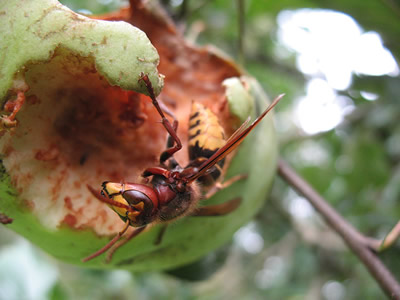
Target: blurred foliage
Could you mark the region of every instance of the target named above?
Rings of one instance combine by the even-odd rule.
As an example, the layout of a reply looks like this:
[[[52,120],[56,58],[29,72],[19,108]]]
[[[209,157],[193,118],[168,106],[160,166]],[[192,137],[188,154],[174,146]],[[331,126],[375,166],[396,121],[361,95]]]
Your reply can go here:
[[[400,4],[396,1],[365,0],[283,1],[261,1],[249,0],[245,2],[245,33],[244,40],[245,68],[262,83],[268,94],[272,96],[283,92],[287,95],[277,108],[277,129],[281,138],[281,154],[303,176],[346,218],[361,231],[371,236],[382,238],[400,218],[400,122],[400,84],[398,76],[376,76],[353,74],[351,86],[336,93],[352,100],[353,108],[340,124],[330,131],[307,135],[295,121],[294,111],[298,98],[306,94],[306,85],[312,76],[301,73],[296,64],[296,53],[278,42],[276,17],[281,11],[305,8],[324,8],[343,12],[352,16],[365,31],[372,30],[380,34],[385,45],[398,60],[400,49]],[[35,257],[52,268],[56,274],[45,297],[56,300],[63,299],[294,299],[383,299],[384,295],[364,267],[305,201],[299,197],[278,177],[271,196],[254,221],[235,235],[225,264],[207,280],[200,282],[191,282],[181,277],[193,280],[193,272],[211,273],[225,261],[215,252],[197,264],[201,269],[191,266],[171,273],[179,274],[178,278],[165,274],[132,274],[120,271],[93,271],[60,264],[31,249]],[[202,45],[212,43],[234,57],[238,57],[238,18],[237,1],[217,0],[186,1],[162,0],[163,4],[188,38]],[[98,14],[115,9],[127,2],[106,0],[90,1],[66,0],[62,2],[77,11]],[[4,261],[13,245],[9,232],[2,229],[0,249],[0,299],[10,299],[1,289],[13,273],[4,269]],[[382,258],[400,280],[399,249],[395,248],[382,254]],[[378,100],[368,101],[364,91],[376,94]],[[25,288],[19,286],[21,294]],[[34,299],[45,299],[41,296]]]

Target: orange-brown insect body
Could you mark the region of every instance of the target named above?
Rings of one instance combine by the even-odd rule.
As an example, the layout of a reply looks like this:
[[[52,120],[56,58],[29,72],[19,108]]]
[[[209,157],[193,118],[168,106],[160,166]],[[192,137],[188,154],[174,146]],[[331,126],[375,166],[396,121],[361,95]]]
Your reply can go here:
[[[189,156],[190,162],[188,166],[196,167],[200,165],[209,158],[222,147],[224,146],[226,142],[224,130],[215,114],[208,108],[201,104],[196,102],[192,102],[191,114],[189,121],[189,135],[188,144]],[[224,158],[214,165],[209,173],[199,178],[199,181],[204,185],[211,185],[222,173],[222,168],[224,164]]]
[[[186,215],[209,216],[215,216],[224,215],[236,209],[240,203],[240,199],[236,198],[222,204],[197,208],[197,203],[200,198],[197,191],[196,180],[209,184],[221,175],[220,165],[226,156],[238,146],[251,131],[276,104],[283,95],[276,98],[273,102],[253,123],[249,125],[249,119],[225,142],[223,130],[218,121],[217,117],[207,108],[194,102],[190,119],[189,140],[190,163],[185,167],[181,167],[172,155],[183,147],[176,132],[178,125],[177,120],[169,110],[157,101],[150,81],[147,75],[142,74],[139,80],[144,82],[154,105],[162,119],[162,123],[170,136],[167,143],[167,148],[160,156],[160,166],[147,168],[142,174],[143,178],[152,177],[148,184],[103,182],[103,189],[100,193],[90,186],[87,186],[94,196],[111,207],[118,214],[125,223],[123,230],[111,241],[104,247],[83,260],[87,261],[103,253],[116,243],[129,226],[139,227],[129,235],[126,239],[115,246],[114,250],[138,234],[150,223],[167,222]],[[175,119],[172,125],[165,116],[164,111]],[[165,230],[161,230],[161,236],[157,239],[159,243]],[[109,252],[110,259],[114,251]]]
[[[194,160],[200,157],[204,157],[208,158],[226,143],[224,130],[221,125],[216,115],[208,108],[201,104],[196,102],[192,102],[192,107],[189,122],[189,159]]]

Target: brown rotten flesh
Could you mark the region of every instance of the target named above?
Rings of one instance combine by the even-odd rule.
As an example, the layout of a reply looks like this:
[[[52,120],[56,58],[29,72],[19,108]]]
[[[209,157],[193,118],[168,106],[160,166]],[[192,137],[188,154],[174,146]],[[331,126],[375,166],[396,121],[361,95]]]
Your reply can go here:
[[[123,225],[117,214],[95,198],[87,189],[86,184],[99,188],[104,180],[142,183],[141,174],[145,168],[157,165],[160,153],[166,148],[167,133],[160,122],[160,118],[148,96],[110,85],[98,71],[92,59],[80,56],[70,50],[59,47],[48,62],[25,65],[24,84],[9,93],[9,100],[5,105],[6,121],[15,121],[7,127],[13,127],[3,134],[0,143],[4,165],[25,207],[40,217],[40,223],[49,228],[56,228],[64,225],[75,229],[90,228],[100,235],[112,235],[119,231]],[[132,8],[98,18],[109,20],[122,20],[130,23],[144,31],[160,55],[159,72],[165,75],[165,86],[158,98],[173,111],[179,122],[178,135],[185,146],[175,156],[182,166],[188,163],[186,144],[188,136],[188,118],[192,101],[200,102],[210,108],[218,117],[228,134],[232,133],[233,119],[230,115],[222,83],[225,79],[242,75],[235,66],[206,48],[196,48],[188,44],[169,21],[154,14],[141,5],[133,3]],[[23,93],[25,101],[18,101]]]
[[[156,93],[160,92],[162,85],[160,73],[165,75],[165,84],[158,98],[175,114],[179,122],[178,135],[183,143],[183,149],[174,156],[183,167],[188,163],[187,143],[188,135],[188,121],[192,101],[202,103],[214,112],[228,136],[249,116],[260,115],[268,102],[259,84],[252,78],[243,75],[234,64],[208,48],[197,48],[187,43],[168,19],[161,13],[145,8],[150,1],[131,1],[131,7],[100,18],[107,20],[121,20],[127,22],[111,22],[86,18],[72,12],[54,0],[21,1],[9,0],[0,13],[0,36],[6,43],[0,44],[0,52],[7,60],[0,60],[0,96],[2,100],[0,149],[2,156],[0,167],[0,221],[49,253],[66,262],[81,264],[83,258],[105,246],[124,226],[119,216],[89,192],[87,184],[99,192],[103,181],[143,183],[142,172],[147,168],[157,166],[160,154],[165,150],[168,135],[156,110],[147,96],[143,82],[138,82],[141,72],[148,74]],[[207,206],[223,204],[236,199],[241,199],[239,207],[226,215],[215,217],[183,217],[169,226],[160,244],[157,240],[162,229],[161,225],[150,226],[118,250],[109,264],[104,264],[104,254],[88,262],[86,266],[101,268],[123,268],[135,271],[164,270],[192,262],[228,242],[239,227],[247,223],[263,205],[275,174],[278,151],[272,116],[268,114],[245,139],[238,150],[226,160],[226,181],[236,175],[248,175],[199,204]]]

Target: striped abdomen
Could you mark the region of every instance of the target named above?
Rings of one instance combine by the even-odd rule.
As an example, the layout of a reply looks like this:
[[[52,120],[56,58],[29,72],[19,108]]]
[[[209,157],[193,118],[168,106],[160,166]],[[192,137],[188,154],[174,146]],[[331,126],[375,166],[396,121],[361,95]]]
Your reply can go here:
[[[188,142],[189,146],[189,158],[191,162],[190,165],[194,166],[198,166],[225,144],[225,137],[224,130],[220,124],[218,118],[211,110],[199,103],[193,102],[189,123],[189,138]],[[225,160],[221,160],[218,164],[214,166],[210,174],[214,180],[221,175],[221,169]],[[205,174],[204,178],[200,178],[199,180],[211,184],[207,179]]]

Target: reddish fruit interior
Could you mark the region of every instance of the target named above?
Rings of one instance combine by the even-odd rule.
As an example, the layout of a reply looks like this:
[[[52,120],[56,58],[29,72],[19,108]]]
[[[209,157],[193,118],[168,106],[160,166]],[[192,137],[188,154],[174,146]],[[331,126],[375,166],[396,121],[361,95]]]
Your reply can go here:
[[[0,138],[0,148],[3,154],[3,162],[25,206],[33,210],[43,224],[51,228],[65,225],[75,228],[93,228],[98,234],[112,234],[121,229],[122,223],[116,214],[89,193],[86,183],[100,189],[100,185],[104,180],[134,182],[141,182],[140,175],[145,168],[157,165],[159,155],[165,148],[167,133],[160,122],[160,118],[147,96],[111,86],[96,70],[93,59],[81,57],[65,49],[58,49],[49,62],[26,66],[25,80],[30,88],[26,94],[27,100],[17,115],[19,123],[16,129]],[[165,75],[165,86],[159,98],[175,113],[179,122],[178,134],[183,143],[183,149],[175,156],[182,165],[188,163],[186,146],[191,101],[199,101],[216,113],[228,134],[232,132],[231,124],[222,82],[226,78],[240,76],[239,71],[231,64],[204,48],[199,49],[188,45],[172,26],[140,6],[132,10],[127,9],[101,18],[115,20],[125,20],[145,31],[160,54],[159,72]]]

